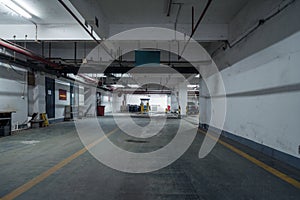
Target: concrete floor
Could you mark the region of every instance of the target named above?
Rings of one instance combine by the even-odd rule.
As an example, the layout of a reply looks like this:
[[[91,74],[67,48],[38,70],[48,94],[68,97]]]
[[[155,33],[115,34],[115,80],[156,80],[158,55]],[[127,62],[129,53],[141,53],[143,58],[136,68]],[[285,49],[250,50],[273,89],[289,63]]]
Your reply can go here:
[[[218,143],[209,155],[203,159],[198,159],[198,154],[204,135],[198,133],[192,145],[182,157],[169,166],[154,172],[143,174],[137,174],[123,173],[110,168],[102,164],[86,152],[31,188],[20,194],[16,199],[103,199],[107,200],[116,199],[132,200],[139,199],[147,200],[160,199],[180,200],[185,199],[231,199],[300,199],[300,190],[275,176]],[[74,122],[64,122],[45,128],[26,130],[12,136],[0,138],[0,198],[47,170],[84,147],[83,146],[76,132]],[[162,130],[162,135],[145,140],[145,143],[127,142],[131,138],[119,131],[109,136],[112,142],[125,149],[135,152],[143,152],[160,148],[168,143],[174,136],[178,127],[178,119],[167,119],[166,128]],[[221,138],[227,142],[245,152],[263,161],[299,181],[300,177],[300,172],[279,162],[273,160],[241,145],[235,143],[227,139]],[[114,120],[110,117],[98,118],[105,132],[113,130],[116,126]],[[133,118],[136,123],[142,125],[149,123],[149,118]]]

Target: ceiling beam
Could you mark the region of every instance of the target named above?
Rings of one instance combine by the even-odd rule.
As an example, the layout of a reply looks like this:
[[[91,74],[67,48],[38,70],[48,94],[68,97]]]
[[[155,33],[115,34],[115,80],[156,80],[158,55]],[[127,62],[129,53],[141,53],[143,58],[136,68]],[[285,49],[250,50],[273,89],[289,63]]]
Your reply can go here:
[[[193,38],[194,40],[201,41],[210,41],[227,40],[228,38],[228,24],[201,24],[201,29],[199,29],[194,33]],[[109,36],[112,36],[121,32],[126,31],[132,29],[146,27],[156,27],[165,28],[173,30],[174,28],[174,24],[169,23],[171,24],[110,24],[109,29]],[[189,35],[190,34],[191,24],[182,24],[178,23],[176,28],[178,32],[185,33],[185,35]],[[138,35],[135,37],[131,37],[135,40],[146,40],[148,34],[150,38],[152,38],[149,34],[152,34],[150,33],[145,33],[141,39]],[[162,36],[162,40],[166,40],[167,39]],[[123,38],[126,39],[131,40],[129,37],[127,38]],[[176,38],[169,38],[170,40]]]
[[[25,35],[28,35],[27,36],[26,40],[30,41],[41,40],[57,40],[55,41],[64,40],[91,40],[91,37],[77,24],[72,23],[74,24],[61,24],[49,25],[51,24],[38,25],[37,30],[36,29],[35,25],[29,25],[31,24],[23,25],[9,25],[11,24],[4,25],[0,25],[0,38],[3,38],[7,40],[25,40]],[[16,36],[16,38],[13,37]]]
[[[115,66],[113,67],[109,67],[105,69],[103,67],[102,70],[98,67],[81,67],[78,72],[79,73],[118,73],[126,73],[131,70],[135,68],[136,67],[119,67]],[[170,68],[174,69],[181,74],[198,74],[199,72],[198,70],[193,67],[174,67],[176,66]],[[159,74],[164,73],[163,69],[160,68],[160,70],[152,72],[152,73],[156,73],[157,72]],[[170,70],[166,70],[165,74],[166,73],[170,74]],[[140,73],[150,73],[146,71],[142,72]],[[175,74],[175,71],[174,72]]]
[[[73,0],[68,0],[74,7],[81,15],[90,26],[93,26],[93,29],[96,34],[103,39],[108,37],[109,29],[109,25],[108,21],[103,13],[102,9],[99,5],[99,4],[94,1],[84,1],[84,4],[83,1]],[[99,19],[98,20],[98,28],[95,24],[95,18]],[[68,1],[67,0],[63,0],[66,1]]]

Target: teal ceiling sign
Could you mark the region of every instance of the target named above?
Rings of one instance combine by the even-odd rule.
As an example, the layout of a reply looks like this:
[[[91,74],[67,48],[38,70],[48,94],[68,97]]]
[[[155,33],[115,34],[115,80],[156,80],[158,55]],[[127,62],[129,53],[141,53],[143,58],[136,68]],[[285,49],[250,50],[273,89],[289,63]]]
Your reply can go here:
[[[141,50],[136,50],[135,53],[135,66],[139,66],[141,65],[154,63],[156,64],[160,64],[160,51]]]

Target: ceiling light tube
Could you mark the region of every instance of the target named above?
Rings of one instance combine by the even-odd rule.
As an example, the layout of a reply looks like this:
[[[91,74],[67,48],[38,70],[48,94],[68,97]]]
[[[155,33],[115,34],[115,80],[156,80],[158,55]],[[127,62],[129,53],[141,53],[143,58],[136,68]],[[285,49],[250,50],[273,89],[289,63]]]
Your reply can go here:
[[[200,87],[198,85],[187,85],[188,88],[193,88]]]
[[[120,84],[114,84],[110,86],[113,86],[111,87],[118,88],[122,88],[126,87]]]
[[[10,0],[1,0],[1,4],[2,3],[7,7],[16,13],[27,19],[29,19],[33,17],[26,11],[18,5]]]
[[[128,87],[133,88],[139,88],[140,86],[136,84],[128,84]]]

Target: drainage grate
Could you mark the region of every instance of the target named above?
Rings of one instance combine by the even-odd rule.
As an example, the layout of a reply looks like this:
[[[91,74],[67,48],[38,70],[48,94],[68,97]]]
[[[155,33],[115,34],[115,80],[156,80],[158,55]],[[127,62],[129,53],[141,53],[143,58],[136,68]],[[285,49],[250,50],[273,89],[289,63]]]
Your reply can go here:
[[[127,141],[125,142],[136,143],[149,143],[149,141],[139,140],[135,140],[129,139],[124,141]]]

